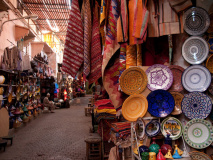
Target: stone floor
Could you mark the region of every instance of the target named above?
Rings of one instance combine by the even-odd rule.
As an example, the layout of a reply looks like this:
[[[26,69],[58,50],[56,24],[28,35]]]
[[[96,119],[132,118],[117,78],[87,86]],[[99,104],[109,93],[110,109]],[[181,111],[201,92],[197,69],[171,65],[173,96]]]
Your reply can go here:
[[[84,108],[88,103],[90,97],[88,96],[76,99],[72,101],[70,108],[66,109],[59,109],[55,110],[55,113],[44,113],[40,115],[35,119],[23,126],[15,130],[14,131],[14,140],[12,146],[8,145],[5,152],[3,152],[3,148],[0,152],[0,160],[86,160],[86,146],[84,140],[89,134],[89,130],[91,126],[91,117],[86,117],[84,114]]]

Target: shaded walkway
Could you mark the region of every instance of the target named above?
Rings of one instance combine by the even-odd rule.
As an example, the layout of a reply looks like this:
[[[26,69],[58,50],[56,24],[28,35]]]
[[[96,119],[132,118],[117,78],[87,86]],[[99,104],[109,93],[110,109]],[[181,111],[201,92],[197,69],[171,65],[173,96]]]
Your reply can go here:
[[[0,151],[0,160],[50,160],[54,159],[61,160],[85,160],[86,154],[86,146],[84,140],[89,134],[89,129],[91,125],[91,117],[85,117],[84,112],[84,108],[88,103],[90,96],[79,98],[81,103],[78,105],[76,99],[72,102],[71,107],[67,109],[61,109],[55,110],[55,113],[43,113],[37,118],[33,120],[26,125],[16,130],[14,134],[15,135],[13,145],[6,148],[6,152]]]

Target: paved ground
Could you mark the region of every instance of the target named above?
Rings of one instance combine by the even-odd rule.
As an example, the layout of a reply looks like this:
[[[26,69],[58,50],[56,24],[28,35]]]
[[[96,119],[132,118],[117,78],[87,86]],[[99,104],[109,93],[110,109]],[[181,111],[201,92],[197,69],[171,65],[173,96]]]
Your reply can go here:
[[[59,109],[55,110],[55,113],[43,113],[37,118],[28,123],[26,126],[23,126],[16,130],[14,134],[15,135],[13,145],[6,148],[6,152],[0,151],[0,160],[56,160],[85,160],[86,156],[86,146],[84,140],[89,134],[89,129],[91,126],[91,117],[85,117],[84,112],[84,108],[88,103],[90,97],[80,97],[80,105],[76,99],[73,101],[70,108],[66,109]]]

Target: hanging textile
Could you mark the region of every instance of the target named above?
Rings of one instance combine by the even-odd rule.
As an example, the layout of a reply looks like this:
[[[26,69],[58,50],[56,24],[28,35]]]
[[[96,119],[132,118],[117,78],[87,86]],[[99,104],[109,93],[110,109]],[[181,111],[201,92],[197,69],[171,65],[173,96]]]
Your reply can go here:
[[[81,13],[82,23],[84,26],[84,19],[85,5],[85,0],[83,0],[82,4]]]
[[[91,49],[91,71],[89,77],[89,84],[90,84],[97,81],[102,75],[101,72],[102,57],[102,53],[100,37],[99,29],[98,12],[98,4],[96,1],[93,17],[93,25],[92,32]]]
[[[126,48],[126,69],[127,69],[131,66],[137,66],[137,50],[136,45],[128,45]]]
[[[151,37],[157,37],[165,35],[176,34],[184,33],[183,32],[183,18],[182,16],[178,17],[178,15],[171,7],[169,3],[169,0],[150,0],[148,6],[149,6],[150,18],[148,25],[148,32],[149,30],[148,36]]]
[[[90,2],[89,0],[85,0],[85,11],[83,17],[84,15],[84,24],[83,22],[84,28],[84,67],[83,71],[85,76],[88,76],[90,72],[90,54],[91,32],[91,15]]]
[[[72,5],[70,13],[69,21],[68,23],[66,39],[65,43],[63,59],[62,68],[63,71],[69,74],[73,77],[75,77],[82,63],[84,58],[83,51],[84,51],[83,44],[83,29],[80,12],[79,7],[78,0],[72,0]]]
[[[137,50],[137,66],[142,66],[142,46],[143,45],[139,44],[137,46],[136,44]]]
[[[127,4],[126,0],[121,0],[120,5],[121,9],[120,7],[121,14],[120,12],[120,16],[117,22],[117,38],[118,42],[127,42],[128,38],[128,17],[127,8]]]
[[[126,68],[126,44],[121,44],[120,51],[119,64],[120,62],[119,73],[119,78],[123,72]]]
[[[110,6],[106,4],[110,4],[110,0],[104,1],[106,0],[101,0],[101,4],[100,19],[100,31],[102,39],[102,43],[103,47],[105,44],[105,32],[106,20],[107,12],[109,8],[105,8],[107,7]]]
[[[103,84],[113,104],[116,109],[120,107],[122,105],[123,101],[121,95],[122,95],[120,91],[118,91],[119,83],[119,69],[118,71],[119,65],[119,56],[116,58],[111,59],[114,60],[114,65],[113,65],[107,69],[106,68],[111,58],[120,47],[118,43],[117,42],[117,36],[116,38],[117,32],[117,20],[119,16],[118,7],[118,1],[116,0],[111,0],[110,8],[109,13],[107,29],[106,37],[105,48],[103,57],[102,70]]]

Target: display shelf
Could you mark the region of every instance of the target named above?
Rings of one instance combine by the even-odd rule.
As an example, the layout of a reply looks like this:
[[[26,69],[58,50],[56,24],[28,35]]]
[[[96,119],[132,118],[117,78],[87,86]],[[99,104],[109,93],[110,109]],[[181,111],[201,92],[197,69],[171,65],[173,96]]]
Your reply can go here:
[[[0,72],[5,72],[10,74],[14,74],[16,75],[19,74],[13,71],[9,71],[2,69],[0,69]]]

